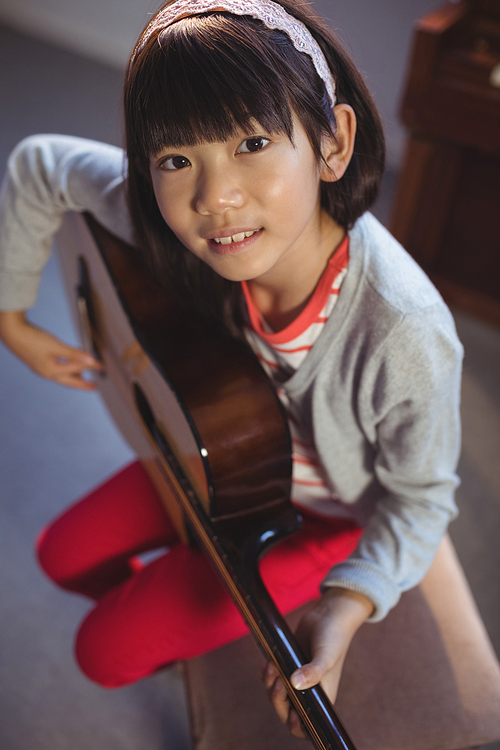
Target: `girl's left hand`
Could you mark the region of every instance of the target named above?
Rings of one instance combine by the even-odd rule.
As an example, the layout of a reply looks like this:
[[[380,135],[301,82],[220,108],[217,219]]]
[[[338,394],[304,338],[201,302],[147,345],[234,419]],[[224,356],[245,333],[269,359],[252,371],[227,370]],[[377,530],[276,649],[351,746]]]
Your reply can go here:
[[[320,683],[332,703],[335,701],[343,665],[351,641],[356,631],[373,611],[373,603],[362,594],[341,588],[331,588],[321,598],[310,612],[301,620],[296,634],[299,642],[306,654],[311,654],[311,661],[294,672],[291,677],[292,686],[298,690],[308,689]],[[298,737],[306,737],[297,713],[291,707],[286,690],[273,664],[269,663],[264,669],[263,679],[270,698],[282,723],[288,724],[292,733]]]

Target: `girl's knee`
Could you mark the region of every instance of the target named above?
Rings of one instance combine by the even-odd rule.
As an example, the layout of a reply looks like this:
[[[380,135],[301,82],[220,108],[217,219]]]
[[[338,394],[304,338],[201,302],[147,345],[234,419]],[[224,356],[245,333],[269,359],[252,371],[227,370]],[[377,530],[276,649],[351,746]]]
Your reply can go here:
[[[51,525],[45,527],[39,535],[36,544],[36,554],[41,567],[48,577],[58,585],[66,590],[84,595],[94,599],[99,599],[103,594],[129,577],[132,571],[127,559],[109,562],[98,566],[92,566],[92,561],[82,546],[82,542],[66,532],[64,520],[58,519]]]
[[[61,585],[67,579],[70,565],[66,552],[66,546],[64,542],[64,537],[60,538],[56,528],[54,529],[55,524],[43,528],[36,541],[35,549],[38,561],[41,567],[49,578]]]
[[[85,620],[77,635],[75,645],[75,658],[81,670],[89,679],[103,687],[114,688],[127,684],[116,664],[116,650],[113,643],[104,643],[103,633],[99,633]]]
[[[40,531],[35,547],[39,563],[47,575],[58,584],[63,586],[74,578],[80,576],[88,570],[93,548],[91,533],[92,527],[91,523],[83,524],[79,523],[78,516],[78,507],[83,504],[80,502],[66,510]]]
[[[79,648],[75,648],[75,657],[80,669],[87,678],[93,682],[104,688],[113,689],[123,687],[135,681],[121,674],[119,670],[108,669],[97,660],[86,653],[81,653]]]
[[[119,627],[102,617],[98,605],[87,617],[82,624],[76,638],[74,650],[76,660],[81,670],[89,679],[105,688],[117,688],[133,683],[155,671],[156,665],[150,665],[146,659],[141,660],[141,643],[134,649],[134,641],[124,637]]]

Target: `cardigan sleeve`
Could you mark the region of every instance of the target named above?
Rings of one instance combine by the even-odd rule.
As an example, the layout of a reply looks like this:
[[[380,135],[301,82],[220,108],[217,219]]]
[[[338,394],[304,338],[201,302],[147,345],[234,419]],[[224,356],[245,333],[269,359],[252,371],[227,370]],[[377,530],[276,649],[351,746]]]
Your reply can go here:
[[[354,553],[344,562],[334,566],[322,583],[322,591],[331,586],[338,586],[364,593],[376,605],[370,621],[380,621],[397,602],[402,592],[418,584],[428,570],[449,523],[457,513],[453,493],[459,481],[455,473],[460,447],[460,383],[462,352],[449,311],[441,303],[405,316],[393,330],[364,376],[362,412],[366,431],[371,433],[375,454],[373,472],[382,492]]]
[[[0,310],[20,310],[29,308],[35,303],[42,270],[50,255],[53,238],[60,226],[65,211],[90,211],[108,229],[123,239],[131,241],[132,233],[125,197],[125,167],[123,150],[114,146],[74,137],[54,135],[40,135],[27,138],[20,142],[10,156],[0,194]]]

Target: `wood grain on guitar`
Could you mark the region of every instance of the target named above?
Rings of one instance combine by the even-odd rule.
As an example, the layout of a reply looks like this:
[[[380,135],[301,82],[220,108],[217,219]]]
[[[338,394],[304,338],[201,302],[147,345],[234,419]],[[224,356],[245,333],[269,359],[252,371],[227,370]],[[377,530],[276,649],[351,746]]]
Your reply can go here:
[[[195,538],[211,559],[267,659],[274,662],[307,733],[317,750],[356,750],[321,687],[297,692],[288,681],[292,673],[306,661],[291,631],[266,590],[259,573],[258,561],[273,544],[301,527],[301,518],[290,502],[291,472],[291,446],[285,414],[274,389],[249,347],[216,328],[171,293],[162,288],[141,261],[138,251],[112,236],[90,216],[67,215],[58,239],[59,254],[76,319],[83,313],[83,338],[105,364],[105,374],[99,377],[99,388],[118,426],[149,472],[182,539],[191,544]]]

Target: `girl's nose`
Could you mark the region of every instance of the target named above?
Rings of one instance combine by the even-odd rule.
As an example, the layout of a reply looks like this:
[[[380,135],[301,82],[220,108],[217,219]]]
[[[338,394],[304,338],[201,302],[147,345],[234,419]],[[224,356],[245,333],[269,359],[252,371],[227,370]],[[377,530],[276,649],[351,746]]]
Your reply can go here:
[[[203,173],[198,181],[195,199],[195,209],[200,215],[219,214],[223,212],[228,208],[237,208],[242,206],[244,200],[242,187],[240,187],[234,177],[223,170],[211,173]]]

